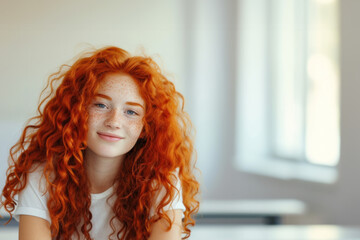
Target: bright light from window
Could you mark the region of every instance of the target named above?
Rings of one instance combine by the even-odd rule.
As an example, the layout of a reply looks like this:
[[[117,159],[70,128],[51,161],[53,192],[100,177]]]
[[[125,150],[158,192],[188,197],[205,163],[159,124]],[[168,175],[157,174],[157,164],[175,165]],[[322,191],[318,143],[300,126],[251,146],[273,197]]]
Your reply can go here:
[[[338,59],[338,31],[336,26],[338,22],[337,7],[337,2],[334,0],[311,0],[308,7],[312,9],[309,13],[309,34],[308,38],[309,50],[307,65],[307,72],[309,81],[308,88],[306,115],[306,157],[309,162],[324,165],[333,166],[337,164],[339,159],[340,144],[339,115],[339,82]]]
[[[330,166],[338,164],[340,139],[339,132],[339,89],[338,64],[337,59],[338,55],[337,6],[335,0],[329,1],[310,0],[306,3],[293,0],[278,0],[273,8],[274,14],[274,55],[269,58],[274,59],[272,81],[274,85],[273,96],[273,105],[275,109],[272,116],[274,141],[273,154],[278,158],[301,161]]]
[[[333,4],[337,1],[335,0],[317,0],[315,1],[321,4]]]

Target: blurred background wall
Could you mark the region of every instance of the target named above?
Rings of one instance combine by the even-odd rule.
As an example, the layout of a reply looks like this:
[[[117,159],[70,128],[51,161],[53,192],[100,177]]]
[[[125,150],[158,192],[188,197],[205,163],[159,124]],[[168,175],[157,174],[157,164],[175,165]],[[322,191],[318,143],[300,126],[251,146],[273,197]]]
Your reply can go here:
[[[340,83],[341,153],[339,163],[336,167],[338,178],[334,183],[323,183],[291,179],[287,180],[250,173],[235,167],[236,141],[235,131],[237,127],[236,114],[239,25],[239,15],[242,0],[201,0],[191,1],[161,0],[103,1],[87,0],[54,2],[46,1],[38,1],[2,0],[0,11],[0,69],[1,73],[0,104],[0,188],[4,185],[7,155],[10,147],[15,143],[26,120],[35,114],[39,95],[49,75],[57,70],[62,63],[71,63],[73,57],[92,46],[99,47],[110,45],[116,45],[135,54],[144,52],[155,58],[170,79],[174,81],[178,90],[185,95],[186,107],[192,118],[197,131],[196,140],[198,166],[202,174],[199,178],[202,184],[202,199],[265,199],[294,198],[304,201],[308,207],[307,215],[287,220],[287,223],[312,224],[358,224],[360,192],[357,186],[360,181],[360,149],[358,145],[360,136],[360,114],[358,110],[360,82],[358,80],[360,73],[358,65],[360,33],[356,23],[360,21],[360,17],[357,13],[360,8],[360,0],[339,0],[340,14]]]

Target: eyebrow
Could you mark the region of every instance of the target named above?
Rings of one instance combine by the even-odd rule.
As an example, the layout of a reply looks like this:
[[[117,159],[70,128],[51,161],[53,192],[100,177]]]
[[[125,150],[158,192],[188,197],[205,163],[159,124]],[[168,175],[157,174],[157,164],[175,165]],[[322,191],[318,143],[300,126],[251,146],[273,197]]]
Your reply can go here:
[[[112,99],[111,97],[104,94],[99,94],[99,93],[94,96],[99,97],[109,100],[113,100]],[[136,106],[138,106],[144,109],[144,106],[136,102],[126,102],[127,105]]]
[[[109,96],[102,94],[97,93],[95,96],[98,97],[104,98],[108,100],[112,100],[113,99]]]
[[[126,102],[127,105],[138,106],[144,109],[144,106],[138,103],[134,102]]]

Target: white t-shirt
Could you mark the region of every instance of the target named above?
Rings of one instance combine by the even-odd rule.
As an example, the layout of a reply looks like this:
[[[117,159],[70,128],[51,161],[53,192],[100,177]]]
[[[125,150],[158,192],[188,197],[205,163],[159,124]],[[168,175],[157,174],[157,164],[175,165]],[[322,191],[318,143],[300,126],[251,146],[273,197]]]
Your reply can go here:
[[[20,192],[18,198],[18,204],[14,214],[14,218],[19,221],[19,215],[29,215],[39,217],[44,219],[51,223],[51,221],[47,207],[47,202],[49,195],[46,189],[46,181],[43,176],[42,178],[43,168],[39,167],[33,172],[28,175],[28,181],[26,186],[23,191]],[[107,201],[115,189],[112,187],[101,193],[97,194],[91,194],[91,203],[90,210],[92,214],[92,228],[89,235],[95,240],[101,240],[108,239],[108,237],[112,232],[110,224],[110,220],[113,216],[111,205],[114,203],[116,196],[113,196]],[[163,212],[172,209],[179,209],[185,212],[185,207],[183,203],[180,180],[177,178],[176,186],[179,192],[171,203],[163,208]],[[157,195],[156,203],[159,203],[164,194],[165,188]],[[154,216],[155,212],[155,207],[150,208],[150,217]],[[79,231],[80,235],[81,231]]]

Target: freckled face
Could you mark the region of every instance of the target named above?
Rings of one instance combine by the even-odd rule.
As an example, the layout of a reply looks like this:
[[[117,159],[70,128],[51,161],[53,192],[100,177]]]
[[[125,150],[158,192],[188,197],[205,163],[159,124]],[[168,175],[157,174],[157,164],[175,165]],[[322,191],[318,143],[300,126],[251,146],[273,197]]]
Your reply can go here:
[[[132,149],[138,139],[143,127],[142,119],[145,113],[145,103],[140,95],[138,87],[134,79],[129,75],[121,73],[111,73],[106,75],[100,86],[96,96],[88,108],[89,117],[88,121],[87,154],[102,158],[117,158],[122,159],[124,155]]]

